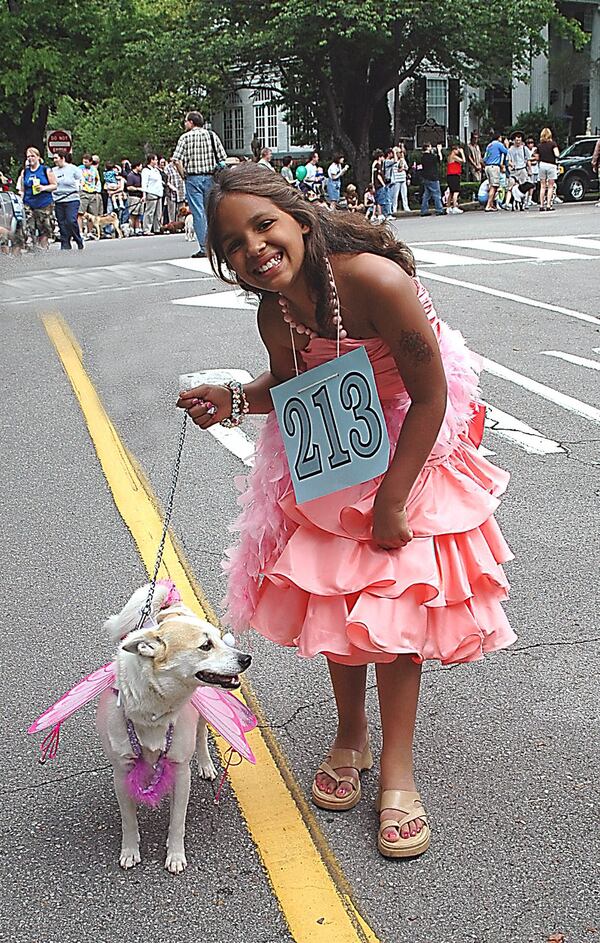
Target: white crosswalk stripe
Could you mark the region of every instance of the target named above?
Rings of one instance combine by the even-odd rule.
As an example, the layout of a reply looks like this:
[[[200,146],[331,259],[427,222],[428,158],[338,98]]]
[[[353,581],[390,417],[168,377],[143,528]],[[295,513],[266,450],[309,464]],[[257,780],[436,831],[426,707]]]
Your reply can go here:
[[[494,434],[511,442],[527,452],[534,454],[554,454],[567,451],[557,442],[548,438],[532,427],[511,415],[489,404],[486,404],[486,415],[485,426]]]
[[[240,290],[229,290],[217,293],[209,292],[198,296],[173,300],[173,304],[177,305],[188,306],[214,307],[228,309],[257,310],[258,301],[254,302],[247,297],[246,293]]]
[[[533,379],[508,368],[487,358],[483,358],[484,369],[497,377],[513,383],[553,403],[566,410],[600,425],[600,409],[554,389]]]
[[[542,351],[543,354],[586,368],[600,371],[600,361],[581,357],[560,351]]]
[[[567,246],[573,246],[577,248],[581,248],[587,251],[595,249],[600,250],[600,239],[595,239],[585,236],[572,236],[563,235],[559,236],[546,236],[536,237],[536,241],[552,244]]]
[[[475,249],[478,253],[487,252],[503,255],[516,256],[522,259],[527,258],[537,261],[549,261],[598,258],[595,254],[587,255],[575,252],[537,247],[523,244],[513,244],[507,241],[475,239],[469,240],[450,241],[448,245],[471,249]]]
[[[421,242],[411,242],[410,246],[419,265],[429,268],[454,267],[479,265],[484,266],[492,266],[522,263],[566,262],[576,260],[600,260],[600,234],[572,234],[558,236],[518,237],[503,239],[455,239]],[[469,250],[464,254],[456,253],[457,249]]]

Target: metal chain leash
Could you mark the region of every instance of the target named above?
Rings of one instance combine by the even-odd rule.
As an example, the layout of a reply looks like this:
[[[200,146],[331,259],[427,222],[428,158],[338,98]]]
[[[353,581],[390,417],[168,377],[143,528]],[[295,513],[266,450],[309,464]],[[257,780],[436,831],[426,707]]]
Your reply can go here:
[[[147,598],[136,629],[141,628],[146,620],[150,616],[157,578],[162,559],[173,508],[175,493],[177,485],[187,426],[188,415],[185,410],[173,470],[170,489],[166,505],[163,529],[157,553],[154,570]]]

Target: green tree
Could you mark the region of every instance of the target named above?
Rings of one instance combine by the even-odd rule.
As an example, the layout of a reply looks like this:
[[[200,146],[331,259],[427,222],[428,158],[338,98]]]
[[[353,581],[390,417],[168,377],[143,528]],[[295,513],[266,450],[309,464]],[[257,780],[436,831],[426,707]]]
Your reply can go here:
[[[207,66],[222,87],[240,86],[239,75],[246,76],[246,84],[260,84],[267,76],[281,82],[281,101],[291,110],[298,104],[296,90],[312,89],[316,112],[323,112],[335,146],[344,150],[361,182],[368,178],[369,134],[377,108],[392,89],[405,80],[435,69],[474,84],[509,84],[513,78],[529,77],[530,57],[545,49],[541,29],[549,20],[570,36],[577,47],[587,40],[579,25],[562,17],[554,0],[508,0],[501,4],[491,4],[486,0],[460,0],[446,5],[426,0],[304,0],[299,5],[285,0],[231,0],[226,5],[217,0],[198,1],[187,9],[197,17],[202,10],[204,33],[199,65],[204,67],[204,80],[209,90],[214,87]]]
[[[122,36],[137,17],[134,0],[72,0],[64,4],[53,4],[38,0],[12,0],[0,8],[0,91],[0,159],[5,160],[16,155],[21,158],[26,147],[32,145],[42,149],[49,111],[63,94],[87,102],[100,100],[109,88],[122,80],[122,67],[118,55]]]

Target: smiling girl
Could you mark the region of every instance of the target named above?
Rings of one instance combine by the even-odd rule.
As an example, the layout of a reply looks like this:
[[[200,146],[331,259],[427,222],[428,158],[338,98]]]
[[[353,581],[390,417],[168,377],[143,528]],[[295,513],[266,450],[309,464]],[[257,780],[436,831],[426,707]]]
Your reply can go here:
[[[246,412],[267,414],[238,522],[241,537],[229,560],[228,619],[237,630],[248,626],[305,657],[326,656],[338,711],[337,737],[312,782],[314,804],[329,810],[350,810],[361,798],[360,772],[372,766],[365,708],[366,665],[375,663],[383,734],[380,774],[378,849],[388,858],[420,855],[430,844],[430,825],[413,776],[413,740],[422,662],[434,658],[448,664],[472,661],[515,641],[501,606],[509,588],[500,564],[512,558],[493,516],[509,477],[482,457],[475,446],[477,371],[461,336],[438,319],[428,293],[415,276],[413,254],[384,227],[375,229],[359,216],[319,210],[273,174],[247,163],[223,172],[210,197],[208,251],[220,277],[259,296],[258,327],[269,358],[269,370],[248,385],[200,386],[181,394],[178,402],[202,430],[219,423],[239,425]],[[306,370],[336,358],[338,335],[342,354],[363,346],[371,362],[390,437],[390,463],[385,475],[297,505],[270,394],[275,386]]]

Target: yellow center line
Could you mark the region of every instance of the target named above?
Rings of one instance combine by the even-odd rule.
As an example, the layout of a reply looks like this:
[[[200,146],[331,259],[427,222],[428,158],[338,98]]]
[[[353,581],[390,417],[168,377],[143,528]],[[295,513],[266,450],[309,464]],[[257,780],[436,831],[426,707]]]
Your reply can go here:
[[[258,761],[255,767],[245,762],[228,772],[239,806],[293,938],[298,943],[380,943],[352,903],[351,890],[292,773],[274,736],[270,732],[250,686],[246,681],[243,690],[245,699],[259,718],[259,727],[247,736]],[[45,328],[56,350],[79,403],[99,460],[117,508],[132,536],[148,573],[152,573],[162,530],[162,515],[159,504],[141,470],[122,442],[83,366],[81,351],[65,323],[59,316],[49,315],[42,318]],[[217,621],[176,541],[170,533],[167,538],[159,577],[168,577],[174,580],[186,605],[213,622]],[[226,749],[215,738],[222,757]]]

